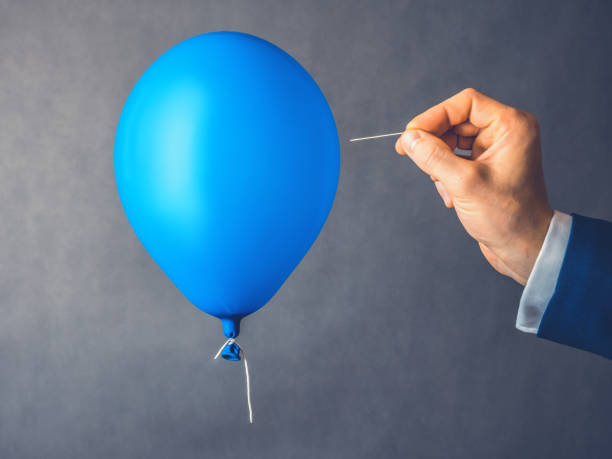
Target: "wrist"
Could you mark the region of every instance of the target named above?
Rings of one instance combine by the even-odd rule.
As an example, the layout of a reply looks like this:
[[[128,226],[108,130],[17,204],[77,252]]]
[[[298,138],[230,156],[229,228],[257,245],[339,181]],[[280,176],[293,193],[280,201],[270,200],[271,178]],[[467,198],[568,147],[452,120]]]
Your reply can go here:
[[[518,282],[525,286],[532,271],[545,239],[554,213],[552,209],[548,206],[538,212],[530,213],[527,217],[528,222],[523,226],[530,229],[524,232],[523,236],[516,250],[521,262],[517,264]]]

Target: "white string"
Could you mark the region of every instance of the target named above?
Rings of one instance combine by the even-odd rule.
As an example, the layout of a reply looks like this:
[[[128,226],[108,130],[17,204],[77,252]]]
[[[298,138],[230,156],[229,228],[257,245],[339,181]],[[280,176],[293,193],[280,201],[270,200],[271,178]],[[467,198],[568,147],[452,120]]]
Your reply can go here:
[[[246,381],[247,401],[249,412],[249,420],[252,425],[253,422],[253,414],[252,409],[251,398],[250,381],[249,374],[248,365],[245,353],[242,347],[240,352],[243,354],[244,365],[245,369]]]
[[[244,350],[239,346],[239,351],[242,355],[242,358],[244,362],[246,381],[247,401],[249,412],[249,420],[252,425],[253,421],[253,415],[251,399],[250,379],[249,375],[248,364]],[[225,346],[233,344],[238,344],[234,338],[229,338],[219,349],[214,358],[214,360],[218,358]]]
[[[398,136],[404,133],[402,132],[397,132],[395,133],[390,133],[372,136],[367,137],[355,138],[348,140],[351,142],[374,139],[393,136]]]

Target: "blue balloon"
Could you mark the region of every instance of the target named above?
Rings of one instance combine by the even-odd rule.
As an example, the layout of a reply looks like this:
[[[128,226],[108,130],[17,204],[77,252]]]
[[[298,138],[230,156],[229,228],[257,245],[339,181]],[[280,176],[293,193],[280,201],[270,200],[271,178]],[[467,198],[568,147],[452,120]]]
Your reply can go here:
[[[173,47],[156,60],[139,79],[125,103],[116,132],[114,165],[118,192],[129,221],[144,247],[177,287],[195,306],[222,321],[224,334],[229,338],[238,336],[240,320],[266,304],[296,267],[312,245],[323,226],[332,206],[338,183],[340,160],[338,136],[332,112],[316,82],[296,60],[275,45],[251,35],[233,32],[213,32],[193,37]]]

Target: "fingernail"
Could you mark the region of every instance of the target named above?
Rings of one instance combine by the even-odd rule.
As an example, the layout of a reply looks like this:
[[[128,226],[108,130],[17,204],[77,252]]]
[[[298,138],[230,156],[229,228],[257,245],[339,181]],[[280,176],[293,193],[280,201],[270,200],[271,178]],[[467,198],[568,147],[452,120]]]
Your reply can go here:
[[[406,154],[408,154],[412,152],[415,143],[420,137],[419,132],[414,130],[408,130],[402,134],[401,139],[402,146]]]

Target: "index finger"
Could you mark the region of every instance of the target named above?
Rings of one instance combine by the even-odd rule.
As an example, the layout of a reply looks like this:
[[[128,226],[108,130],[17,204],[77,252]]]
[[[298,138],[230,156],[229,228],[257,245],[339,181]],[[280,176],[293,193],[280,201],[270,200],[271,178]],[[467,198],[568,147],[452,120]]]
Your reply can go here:
[[[495,121],[504,110],[510,107],[472,88],[468,88],[456,94],[448,99],[429,109],[412,119],[406,127],[407,129],[414,128],[425,130],[437,136],[441,136],[451,128],[460,124],[468,122],[477,128],[485,128]]]

